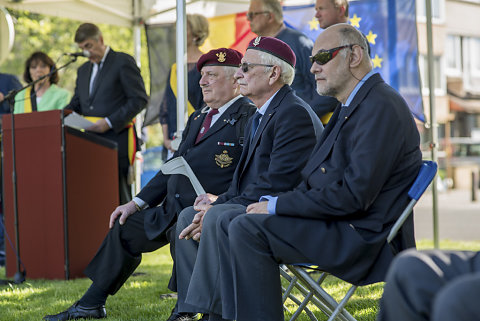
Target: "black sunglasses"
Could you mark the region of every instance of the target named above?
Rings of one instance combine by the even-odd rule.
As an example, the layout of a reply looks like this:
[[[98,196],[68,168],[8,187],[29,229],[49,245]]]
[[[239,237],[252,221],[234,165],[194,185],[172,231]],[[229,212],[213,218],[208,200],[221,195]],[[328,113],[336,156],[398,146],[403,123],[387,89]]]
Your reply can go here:
[[[239,69],[240,67],[242,71],[246,73],[249,69],[252,66],[259,66],[270,67],[274,67],[274,65],[261,64],[257,63],[249,63],[245,62],[240,64],[239,65]]]
[[[317,52],[318,53],[313,56],[309,57],[312,64],[316,62],[320,65],[323,65],[327,63],[335,57],[339,52],[341,50],[345,48],[351,48],[355,45],[346,45],[338,47],[327,50],[322,49]]]
[[[248,12],[247,11],[246,16],[248,20],[252,20],[255,16],[261,14],[266,14],[271,12],[267,11],[261,11],[259,12]]]

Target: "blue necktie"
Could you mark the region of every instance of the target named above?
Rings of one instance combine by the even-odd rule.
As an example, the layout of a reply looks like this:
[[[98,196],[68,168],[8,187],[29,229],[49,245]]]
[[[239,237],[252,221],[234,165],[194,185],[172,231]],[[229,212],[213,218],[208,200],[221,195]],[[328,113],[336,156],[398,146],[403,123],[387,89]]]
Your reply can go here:
[[[252,121],[251,134],[251,141],[252,141],[254,137],[260,121],[260,119],[262,116],[262,114],[260,112],[256,112],[254,116]]]

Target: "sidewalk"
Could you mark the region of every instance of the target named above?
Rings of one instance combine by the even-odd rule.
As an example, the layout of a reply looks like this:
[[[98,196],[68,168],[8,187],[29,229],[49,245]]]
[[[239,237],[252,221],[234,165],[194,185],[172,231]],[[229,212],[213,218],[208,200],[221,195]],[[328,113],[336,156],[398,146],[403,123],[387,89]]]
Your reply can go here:
[[[438,192],[438,211],[439,239],[460,240],[469,241],[476,240],[480,240],[480,192],[477,190],[477,202],[471,202],[471,194],[470,190],[450,190],[445,192]],[[414,218],[415,222],[415,234],[417,240],[428,239],[433,240],[433,216],[432,195],[431,190],[427,190],[414,209],[415,214]]]

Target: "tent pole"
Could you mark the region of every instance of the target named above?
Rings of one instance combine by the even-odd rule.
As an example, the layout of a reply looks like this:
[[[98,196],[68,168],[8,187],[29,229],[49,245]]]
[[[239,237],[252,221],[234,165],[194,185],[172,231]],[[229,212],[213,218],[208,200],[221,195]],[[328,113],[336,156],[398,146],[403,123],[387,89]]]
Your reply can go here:
[[[187,74],[186,65],[187,61],[186,52],[186,7],[185,0],[177,0],[176,17],[177,17],[176,26],[176,53],[177,75],[177,133],[181,132],[185,125],[185,107],[187,104]]]
[[[430,140],[431,156],[432,160],[438,163],[438,158],[437,154],[438,146],[438,126],[436,117],[435,100],[435,92],[434,69],[433,65],[434,59],[433,52],[432,29],[432,15],[431,0],[425,0],[426,8],[426,19],[427,41],[428,82],[429,90],[430,125]],[[435,177],[432,183],[432,203],[433,223],[433,234],[434,248],[439,249],[438,221],[438,210],[437,187],[437,181]]]

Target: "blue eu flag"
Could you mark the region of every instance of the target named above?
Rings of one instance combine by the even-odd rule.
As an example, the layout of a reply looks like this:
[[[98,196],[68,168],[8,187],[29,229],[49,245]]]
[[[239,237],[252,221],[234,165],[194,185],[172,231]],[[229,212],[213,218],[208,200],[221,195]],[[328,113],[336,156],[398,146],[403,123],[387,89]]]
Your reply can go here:
[[[415,0],[359,0],[350,2],[349,23],[358,29],[367,37],[371,50],[371,56],[374,66],[374,70],[379,72],[385,80],[401,94],[407,102],[413,115],[421,121],[425,121],[421,91],[421,87],[419,74],[415,4]],[[284,6],[284,18],[286,25],[302,32],[314,41],[322,31],[315,17],[314,5],[306,5],[302,6]]]

